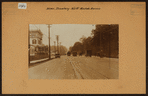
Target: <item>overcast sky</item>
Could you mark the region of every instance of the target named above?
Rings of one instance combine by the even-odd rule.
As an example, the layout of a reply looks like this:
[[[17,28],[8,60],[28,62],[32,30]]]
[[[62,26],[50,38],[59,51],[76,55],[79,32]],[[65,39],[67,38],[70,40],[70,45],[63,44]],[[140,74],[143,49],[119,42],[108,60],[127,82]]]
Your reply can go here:
[[[57,44],[56,35],[59,35],[59,42],[61,42],[61,46],[62,45],[68,48],[71,46],[73,46],[75,42],[79,41],[80,38],[84,35],[86,37],[90,36],[91,34],[92,29],[95,29],[95,25],[89,24],[54,24],[50,25],[50,44],[53,45],[54,45],[54,41],[56,41]],[[48,34],[48,28],[46,24],[30,24],[29,30],[35,30],[40,29],[43,34],[43,38],[42,43],[46,45],[49,45]]]

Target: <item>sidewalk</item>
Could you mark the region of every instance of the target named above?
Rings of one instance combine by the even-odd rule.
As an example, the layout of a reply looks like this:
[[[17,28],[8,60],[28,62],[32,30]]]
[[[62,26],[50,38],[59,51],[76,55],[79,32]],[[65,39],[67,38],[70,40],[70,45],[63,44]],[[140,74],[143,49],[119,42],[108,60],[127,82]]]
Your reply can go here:
[[[41,62],[49,59],[50,58],[45,58],[43,59],[30,61],[30,64]]]

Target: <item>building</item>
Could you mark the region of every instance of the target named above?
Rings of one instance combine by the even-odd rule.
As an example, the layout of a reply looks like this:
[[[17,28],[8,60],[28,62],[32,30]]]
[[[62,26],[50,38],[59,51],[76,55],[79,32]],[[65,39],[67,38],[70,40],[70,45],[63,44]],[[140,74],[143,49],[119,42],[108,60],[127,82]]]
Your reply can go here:
[[[30,48],[30,56],[34,56],[36,52],[36,48],[35,50],[36,46],[42,46],[42,39],[43,35],[41,31],[39,30],[32,30],[34,31],[29,31],[30,39],[30,46],[29,44]]]
[[[34,46],[38,45],[41,45],[42,43],[42,37],[43,35],[41,31],[39,30],[34,30],[36,31],[32,31],[28,32],[30,33],[30,45],[36,45]]]

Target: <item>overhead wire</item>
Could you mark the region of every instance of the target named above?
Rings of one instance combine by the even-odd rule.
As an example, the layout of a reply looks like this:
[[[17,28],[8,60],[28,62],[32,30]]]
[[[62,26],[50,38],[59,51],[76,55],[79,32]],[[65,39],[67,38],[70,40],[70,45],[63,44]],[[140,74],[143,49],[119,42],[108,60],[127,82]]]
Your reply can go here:
[[[35,24],[31,24],[34,25],[37,29],[38,31],[39,29]],[[55,41],[51,38],[53,37],[50,37],[51,42],[53,42]],[[42,34],[48,38],[49,38],[46,34],[42,33]],[[62,50],[63,48],[66,53],[66,50],[62,47]]]

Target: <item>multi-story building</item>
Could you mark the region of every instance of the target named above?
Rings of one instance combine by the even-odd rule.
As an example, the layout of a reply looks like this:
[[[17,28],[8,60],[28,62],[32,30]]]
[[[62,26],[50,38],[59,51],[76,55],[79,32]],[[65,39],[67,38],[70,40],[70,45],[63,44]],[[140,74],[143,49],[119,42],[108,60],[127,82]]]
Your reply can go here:
[[[38,45],[41,45],[42,43],[42,37],[43,35],[41,31],[39,30],[34,30],[36,31],[32,31],[28,32],[30,33],[30,45],[36,45],[34,46]]]
[[[43,35],[41,31],[39,30],[32,30],[34,31],[29,31],[30,39],[30,46],[29,44],[30,48],[30,56],[34,56],[36,52],[35,49],[36,46],[41,46],[42,44],[42,37]]]

